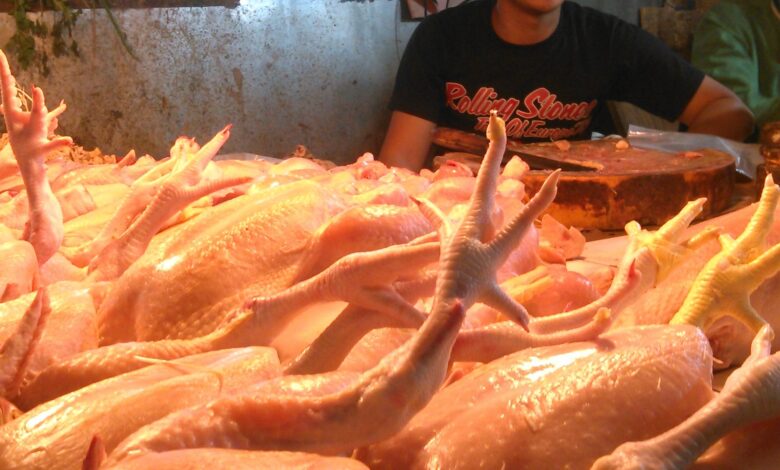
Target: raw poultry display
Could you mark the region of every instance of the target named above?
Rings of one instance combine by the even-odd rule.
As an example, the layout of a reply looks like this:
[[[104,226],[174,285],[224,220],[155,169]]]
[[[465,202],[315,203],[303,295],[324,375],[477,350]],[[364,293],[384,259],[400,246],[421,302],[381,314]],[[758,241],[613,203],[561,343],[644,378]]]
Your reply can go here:
[[[490,144],[477,176],[457,164],[417,174],[381,164],[366,153],[353,164],[328,168],[307,158],[290,158],[281,162],[214,160],[231,133],[228,125],[204,145],[182,136],[162,160],[130,153],[118,161],[92,165],[49,156],[72,146],[71,139],[53,134],[64,104],[48,112],[41,89],[33,87],[30,111],[23,109],[5,56],[0,51],[0,76],[8,141],[0,155],[0,469],[297,468],[587,469],[776,468],[780,458],[780,358],[773,330],[780,327],[780,222],[775,221],[780,190],[768,176],[759,203],[695,225],[706,201],[692,201],[654,232],[629,222],[625,236],[590,242],[544,213],[555,198],[560,171],[551,171],[539,191],[529,198],[522,180],[529,167],[516,157],[501,169],[506,140],[503,120],[492,114],[487,134]],[[721,390],[713,391],[713,370],[736,367]]]

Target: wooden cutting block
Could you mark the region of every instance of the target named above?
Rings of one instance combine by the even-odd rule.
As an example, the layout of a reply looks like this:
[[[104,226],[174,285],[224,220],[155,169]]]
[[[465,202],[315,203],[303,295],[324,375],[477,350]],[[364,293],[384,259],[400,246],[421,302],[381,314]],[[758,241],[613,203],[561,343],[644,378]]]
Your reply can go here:
[[[735,161],[730,155],[709,148],[675,154],[631,147],[625,139],[605,139],[594,141],[564,141],[536,144],[520,144],[511,140],[507,145],[506,161],[514,155],[532,156],[536,164],[529,163],[532,169],[524,178],[528,193],[533,195],[558,162],[564,167],[558,187],[558,194],[548,212],[560,222],[574,227],[607,230],[622,229],[627,222],[635,220],[644,226],[660,225],[678,212],[688,201],[703,197],[708,199],[701,217],[713,216],[727,209],[730,205],[735,183]],[[487,140],[475,135],[449,129],[438,129],[433,142],[443,147],[482,154],[487,147]],[[469,159],[461,155],[459,159],[466,164]]]

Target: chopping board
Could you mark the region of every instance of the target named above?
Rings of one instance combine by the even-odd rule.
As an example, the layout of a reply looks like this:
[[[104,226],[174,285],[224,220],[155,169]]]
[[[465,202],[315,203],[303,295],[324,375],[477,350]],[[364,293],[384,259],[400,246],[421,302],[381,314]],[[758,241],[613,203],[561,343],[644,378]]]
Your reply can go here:
[[[658,226],[677,213],[688,201],[702,197],[708,198],[701,217],[706,218],[720,213],[729,207],[735,184],[735,161],[729,154],[710,149],[699,149],[676,154],[633,147],[624,139],[604,139],[585,141],[563,141],[534,144],[524,144],[508,140],[505,162],[515,154],[523,158],[533,168],[522,178],[530,195],[538,191],[543,181],[555,167],[563,168],[559,183],[557,197],[547,212],[563,224],[588,229],[613,230],[621,229],[632,219],[645,226]],[[439,128],[434,136],[434,144],[459,151],[437,157],[436,161],[453,159],[477,169],[488,143],[486,138],[453,129]]]

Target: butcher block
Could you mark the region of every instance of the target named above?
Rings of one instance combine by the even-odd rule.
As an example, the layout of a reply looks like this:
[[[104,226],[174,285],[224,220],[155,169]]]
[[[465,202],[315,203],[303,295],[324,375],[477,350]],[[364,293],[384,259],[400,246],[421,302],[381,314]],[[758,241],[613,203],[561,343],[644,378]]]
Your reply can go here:
[[[706,218],[722,212],[730,206],[735,184],[735,161],[730,155],[711,149],[698,149],[681,153],[669,153],[632,147],[626,139],[604,139],[584,141],[561,141],[545,143],[523,144],[513,141],[508,141],[505,162],[516,154],[527,162],[532,169],[523,177],[530,196],[536,192],[552,169],[562,168],[557,197],[548,212],[562,223],[576,227],[609,230],[622,229],[627,222],[634,220],[649,226],[659,225],[678,212],[688,201],[702,197],[708,198],[702,216]],[[477,165],[479,157],[470,153],[482,154],[488,145],[485,138],[453,129],[440,128],[436,132],[433,142],[441,147],[458,151],[437,156],[436,162],[452,159],[468,165]]]

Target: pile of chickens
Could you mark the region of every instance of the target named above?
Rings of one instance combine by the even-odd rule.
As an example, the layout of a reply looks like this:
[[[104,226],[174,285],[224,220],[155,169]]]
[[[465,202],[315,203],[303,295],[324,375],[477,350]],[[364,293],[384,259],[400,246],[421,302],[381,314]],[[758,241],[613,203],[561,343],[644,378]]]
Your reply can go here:
[[[774,222],[780,189],[768,178],[760,203],[693,227],[705,201],[694,201],[655,232],[630,223],[623,237],[589,243],[542,213],[555,197],[558,172],[552,172],[542,188],[529,199],[520,180],[528,166],[516,158],[500,169],[506,141],[503,121],[492,114],[488,131],[490,146],[477,176],[457,164],[418,174],[386,167],[367,154],[350,165],[326,169],[311,160],[293,158],[280,162],[213,160],[230,135],[229,125],[201,147],[194,139],[179,138],[165,159],[127,155],[116,164],[87,165],[45,158],[73,143],[53,133],[64,104],[49,112],[40,89],[33,87],[31,110],[23,110],[5,55],[0,54],[3,111],[10,141],[0,152],[0,469],[388,468],[494,469],[507,468],[776,468],[780,455],[780,356],[771,352],[779,317],[780,224]],[[713,370],[739,366],[718,392],[713,391]]]

